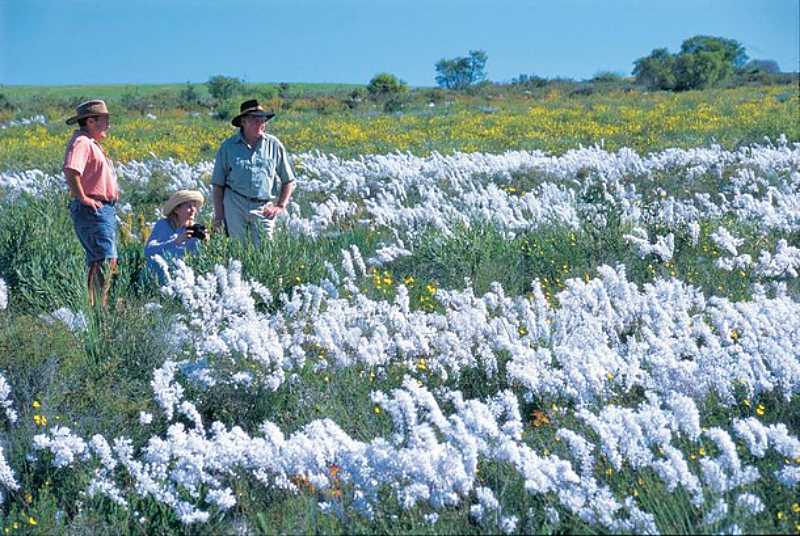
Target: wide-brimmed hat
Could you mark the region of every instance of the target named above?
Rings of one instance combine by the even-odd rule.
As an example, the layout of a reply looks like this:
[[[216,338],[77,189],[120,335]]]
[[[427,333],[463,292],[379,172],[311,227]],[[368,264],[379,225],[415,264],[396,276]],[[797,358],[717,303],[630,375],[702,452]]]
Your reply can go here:
[[[260,105],[256,99],[243,102],[240,106],[240,113],[232,119],[231,123],[237,127],[241,127],[241,118],[247,115],[256,115],[264,117],[267,121],[273,118],[276,114],[267,111]]]
[[[96,99],[83,102],[76,107],[76,114],[65,121],[69,125],[76,123],[81,119],[100,116],[108,116],[109,114],[106,104],[103,100]]]
[[[196,190],[179,190],[172,194],[168,200],[164,204],[162,208],[162,213],[164,217],[168,217],[176,207],[183,203],[194,201],[198,203],[198,208],[204,204],[204,197],[202,193]]]

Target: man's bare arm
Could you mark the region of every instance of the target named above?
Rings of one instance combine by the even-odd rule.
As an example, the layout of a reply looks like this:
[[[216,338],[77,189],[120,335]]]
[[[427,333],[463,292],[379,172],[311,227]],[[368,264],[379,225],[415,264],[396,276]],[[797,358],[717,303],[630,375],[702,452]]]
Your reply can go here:
[[[213,198],[213,205],[214,211],[213,224],[215,228],[221,228],[224,221],[224,206],[223,202],[224,196],[224,187],[218,185],[214,185],[212,194]]]
[[[66,169],[65,172],[66,181],[69,189],[73,197],[77,199],[82,204],[90,207],[94,209],[98,209],[102,206],[101,202],[91,198],[86,195],[82,187],[80,180],[81,176],[78,172],[70,169]]]

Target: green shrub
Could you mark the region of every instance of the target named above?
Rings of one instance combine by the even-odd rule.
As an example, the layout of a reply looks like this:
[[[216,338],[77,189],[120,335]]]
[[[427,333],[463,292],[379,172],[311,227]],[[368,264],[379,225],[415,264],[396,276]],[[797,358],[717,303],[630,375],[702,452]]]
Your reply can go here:
[[[394,75],[389,73],[379,73],[370,80],[367,86],[367,91],[370,97],[375,100],[391,98],[403,93],[407,92],[407,84],[403,81],[399,79]]]

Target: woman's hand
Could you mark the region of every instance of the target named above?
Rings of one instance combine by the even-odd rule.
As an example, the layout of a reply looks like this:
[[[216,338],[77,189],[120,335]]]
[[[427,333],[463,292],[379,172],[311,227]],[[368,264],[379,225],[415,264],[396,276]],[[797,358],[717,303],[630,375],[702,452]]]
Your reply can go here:
[[[178,236],[175,241],[176,246],[177,245],[181,245],[183,244],[192,237],[192,233],[188,228],[181,233]]]

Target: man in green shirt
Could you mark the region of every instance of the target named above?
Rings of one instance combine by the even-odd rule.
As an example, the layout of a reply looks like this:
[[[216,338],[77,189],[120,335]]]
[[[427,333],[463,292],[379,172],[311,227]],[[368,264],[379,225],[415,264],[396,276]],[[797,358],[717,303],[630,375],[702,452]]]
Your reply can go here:
[[[263,233],[271,238],[275,217],[285,210],[295,186],[295,179],[285,147],[277,138],[266,133],[266,124],[275,114],[267,111],[255,100],[248,100],[241,104],[240,114],[233,118],[232,124],[240,128],[238,132],[224,141],[217,152],[212,178],[214,213],[214,225],[218,230],[223,224],[229,236],[241,240],[249,237],[255,244],[259,244],[259,234]]]

